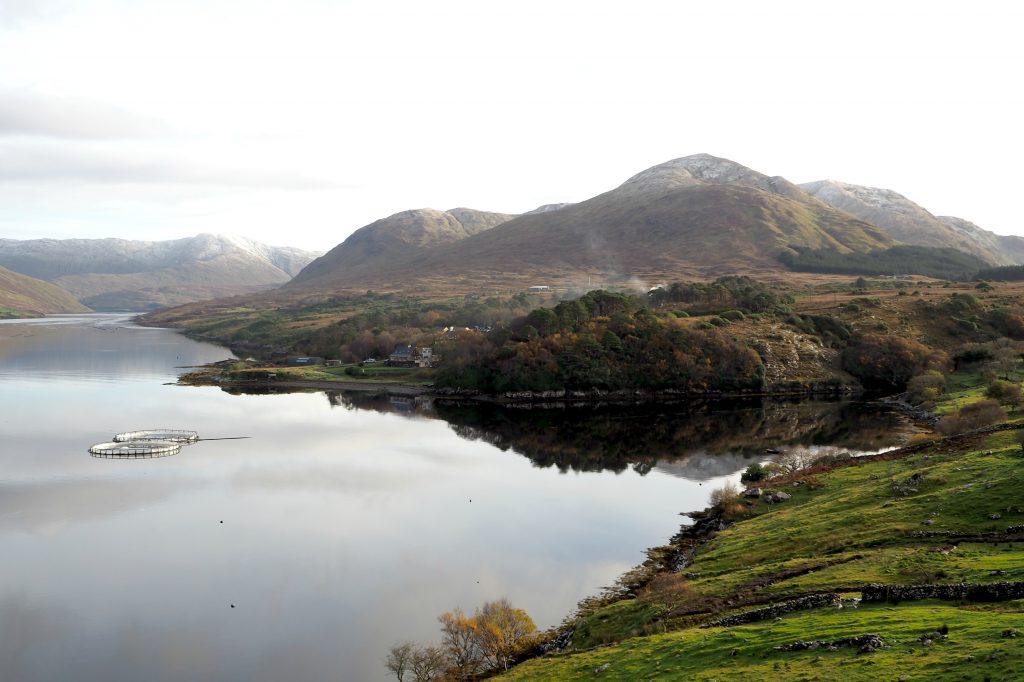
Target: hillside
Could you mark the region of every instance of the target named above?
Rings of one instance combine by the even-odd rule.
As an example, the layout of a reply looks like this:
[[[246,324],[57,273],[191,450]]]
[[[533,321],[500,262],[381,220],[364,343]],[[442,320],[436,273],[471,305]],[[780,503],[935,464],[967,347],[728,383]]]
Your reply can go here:
[[[202,234],[195,237],[169,241],[153,242],[112,239],[28,240],[24,241],[0,239],[0,266],[59,285],[84,304],[98,310],[142,310],[267,289],[284,284],[316,255],[293,248],[268,246],[245,238]]]
[[[799,185],[806,191],[821,200],[885,230],[892,238],[910,245],[957,248],[993,264],[1002,265],[1020,263],[1024,258],[1024,239],[997,235],[960,218],[936,216],[904,196],[892,190],[857,185],[830,180],[823,180]]]
[[[335,277],[339,272],[348,282],[370,277],[381,267],[387,267],[390,262],[416,253],[425,248],[450,244],[502,224],[515,217],[507,214],[479,211],[466,208],[455,208],[444,212],[431,209],[408,210],[382,219],[361,228],[348,237],[344,242],[311,263],[293,281],[295,286]]]
[[[372,266],[355,263],[360,244],[405,213],[366,227],[311,267],[287,287],[293,290],[346,290],[355,289],[476,291],[539,284],[561,286],[598,281],[610,284],[657,282],[673,278],[711,277],[728,273],[779,271],[778,254],[794,246],[837,249],[844,252],[886,248],[893,240],[877,228],[823,203],[783,178],[769,177],[728,160],[701,154],[666,162],[634,176],[619,187],[587,201],[523,215],[460,240],[432,244],[399,242],[382,253],[379,240],[371,242]]]
[[[1006,262],[1001,264],[1019,264],[1024,263],[1024,238],[1013,235],[999,235],[984,229],[967,220],[951,216],[938,216],[939,220],[965,237],[974,241],[993,252],[1001,254]]]
[[[627,578],[619,595],[588,605],[561,630],[565,651],[525,662],[500,679],[520,680],[635,679],[743,680],[783,678],[809,680],[1017,680],[1024,658],[1018,635],[1024,608],[1024,562],[1020,547],[1022,532],[1020,449],[1011,432],[997,431],[855,460],[842,460],[763,483],[750,495],[727,501],[729,509],[712,508],[665,547],[650,551],[651,559]]]
[[[0,318],[31,316],[46,314],[89,312],[88,308],[78,302],[66,291],[57,286],[44,281],[16,273],[0,266]]]

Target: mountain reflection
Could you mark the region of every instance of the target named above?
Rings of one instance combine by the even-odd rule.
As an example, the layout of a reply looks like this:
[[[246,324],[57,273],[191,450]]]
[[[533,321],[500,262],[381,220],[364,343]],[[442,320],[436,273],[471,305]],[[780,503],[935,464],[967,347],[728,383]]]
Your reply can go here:
[[[626,407],[615,405],[550,408],[509,407],[359,393],[328,393],[330,405],[444,420],[461,438],[488,443],[502,450],[511,450],[526,457],[539,467],[555,466],[561,471],[623,471],[629,467],[644,475],[653,469],[699,482],[734,473],[750,463],[766,459],[766,450],[813,450],[861,453],[878,451],[901,443],[915,430],[905,417],[872,403],[843,401],[754,399]]]

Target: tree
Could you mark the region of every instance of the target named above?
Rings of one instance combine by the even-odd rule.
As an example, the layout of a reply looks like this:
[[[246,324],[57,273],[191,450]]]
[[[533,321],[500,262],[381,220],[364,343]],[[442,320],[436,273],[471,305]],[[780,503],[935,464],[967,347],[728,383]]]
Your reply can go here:
[[[442,636],[442,647],[448,659],[451,673],[456,680],[467,680],[473,677],[482,667],[483,657],[478,634],[478,627],[475,619],[465,615],[461,608],[457,608],[452,611],[441,614],[438,619],[441,624]]]
[[[435,645],[415,649],[410,666],[413,677],[413,682],[433,682],[443,680],[447,672],[448,666],[448,661],[444,651]]]
[[[416,648],[414,644],[410,642],[406,642],[391,647],[385,659],[385,665],[389,671],[397,678],[398,682],[404,682],[405,674],[410,671],[412,661]]]
[[[532,639],[537,627],[528,614],[522,609],[514,608],[506,597],[495,601],[486,603],[475,613],[476,631],[480,650],[490,669],[507,670],[516,657]]]
[[[389,672],[393,674],[399,682],[404,682],[407,675],[411,675],[410,682],[433,682],[442,680],[448,669],[448,660],[443,650],[436,646],[419,647],[409,641],[391,647],[385,660],[385,664]]]
[[[898,389],[904,387],[911,378],[925,368],[930,361],[931,349],[917,341],[896,336],[887,336],[872,334],[864,334],[851,343],[843,352],[842,357],[843,368],[867,386],[884,386]]]

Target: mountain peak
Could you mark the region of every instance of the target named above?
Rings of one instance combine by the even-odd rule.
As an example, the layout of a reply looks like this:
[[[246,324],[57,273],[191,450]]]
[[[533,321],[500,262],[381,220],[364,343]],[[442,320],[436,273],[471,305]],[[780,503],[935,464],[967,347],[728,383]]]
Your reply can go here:
[[[704,153],[699,153],[668,161],[652,167],[633,176],[620,186],[619,190],[638,192],[669,191],[675,189],[700,185],[732,185],[756,189],[790,197],[803,194],[799,188],[780,176],[770,177],[731,160]]]

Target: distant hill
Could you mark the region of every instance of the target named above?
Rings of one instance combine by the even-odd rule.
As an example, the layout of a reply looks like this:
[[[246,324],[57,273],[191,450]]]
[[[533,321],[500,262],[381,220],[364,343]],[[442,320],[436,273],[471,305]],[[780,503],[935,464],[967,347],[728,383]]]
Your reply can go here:
[[[269,289],[283,284],[315,258],[316,254],[292,248],[268,246],[245,238],[208,234],[189,238],[154,242],[117,239],[19,240],[0,239],[0,266],[59,285],[68,291],[82,303],[96,310],[141,310]]]
[[[664,163],[637,174],[617,188],[589,200],[524,214],[460,239],[424,241],[415,238],[427,215],[440,227],[452,224],[441,212],[406,212],[362,228],[344,243],[308,267],[285,288],[292,291],[364,289],[436,290],[442,288],[454,291],[533,284],[563,285],[567,284],[644,282],[780,270],[779,254],[795,247],[861,252],[890,247],[894,240],[876,227],[824,203],[783,178],[769,177],[726,159],[700,154]],[[411,239],[390,237],[413,218],[416,226]]]
[[[0,318],[9,317],[32,316],[45,314],[89,312],[88,308],[80,303],[68,292],[53,284],[8,270],[0,266]]]
[[[1004,237],[983,229],[968,221],[952,217],[938,217],[899,193],[887,189],[868,187],[830,180],[823,180],[800,185],[804,190],[825,202],[885,230],[896,240],[910,245],[955,248],[976,256],[992,264],[1004,265],[1024,262],[1024,239],[1017,237]]]
[[[513,215],[457,208],[442,212],[430,208],[405,211],[377,221],[357,230],[342,243],[304,269],[296,278],[298,284],[333,277],[333,273],[342,272],[348,281],[366,277],[397,259],[417,253],[425,248],[447,245],[479,233],[511,220]]]

